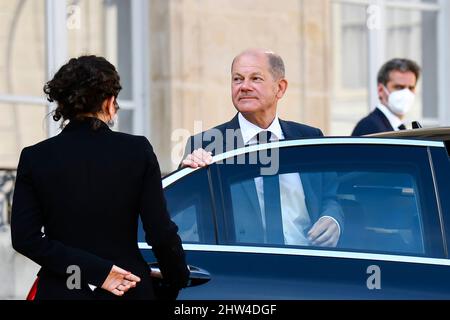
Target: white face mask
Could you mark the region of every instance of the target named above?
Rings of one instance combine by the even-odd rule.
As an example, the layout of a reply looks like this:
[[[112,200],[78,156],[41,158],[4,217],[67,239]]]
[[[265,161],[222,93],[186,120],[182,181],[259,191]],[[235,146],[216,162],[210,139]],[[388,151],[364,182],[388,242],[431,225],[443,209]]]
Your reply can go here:
[[[410,90],[406,88],[402,90],[393,91],[390,94],[386,87],[383,86],[385,90],[386,94],[388,94],[388,106],[392,112],[398,115],[403,116],[409,112],[414,103],[415,98],[415,94]]]

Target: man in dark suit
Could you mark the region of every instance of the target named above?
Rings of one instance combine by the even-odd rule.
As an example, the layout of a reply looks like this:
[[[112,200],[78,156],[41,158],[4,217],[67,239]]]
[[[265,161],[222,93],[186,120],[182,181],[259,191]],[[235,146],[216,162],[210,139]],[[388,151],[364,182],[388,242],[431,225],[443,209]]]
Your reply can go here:
[[[416,86],[420,75],[420,67],[413,61],[406,59],[392,59],[384,64],[381,68],[378,74],[378,94],[380,102],[372,112],[364,118],[360,120],[352,132],[352,136],[358,136],[380,132],[402,130],[407,129],[403,121],[414,102]]]
[[[267,140],[271,141],[309,137],[319,137],[323,136],[320,129],[297,123],[279,119],[277,115],[277,102],[283,97],[288,85],[285,75],[284,64],[280,56],[272,52],[256,49],[249,49],[234,58],[232,65],[232,102],[239,113],[230,121],[190,138],[188,141],[181,166],[188,166],[194,168],[208,165],[212,159],[212,155],[259,142],[257,137],[265,132]],[[343,217],[342,212],[335,198],[336,189],[335,180],[330,177],[324,179],[323,175],[309,176],[296,174],[293,176],[279,175],[280,190],[283,194],[283,185],[290,185],[298,191],[296,199],[281,204],[283,229],[289,235],[284,238],[285,243],[300,244],[310,244],[322,246],[335,246],[338,242],[343,224]],[[250,200],[248,207],[257,207],[256,211],[263,210],[257,203],[258,197],[263,198],[262,192],[257,192],[258,187],[261,191],[265,182],[256,178],[254,182],[247,183],[243,182],[240,187],[248,190]],[[299,215],[295,218],[284,215],[290,208],[294,208]],[[236,220],[247,221],[255,223],[252,216],[238,216]],[[247,238],[250,242],[258,241],[256,234]],[[291,219],[304,221],[305,223],[296,223]],[[308,232],[304,232],[305,227],[311,227]],[[297,200],[305,197],[305,201]],[[236,191],[238,198],[240,193]],[[262,218],[262,224],[266,223]]]

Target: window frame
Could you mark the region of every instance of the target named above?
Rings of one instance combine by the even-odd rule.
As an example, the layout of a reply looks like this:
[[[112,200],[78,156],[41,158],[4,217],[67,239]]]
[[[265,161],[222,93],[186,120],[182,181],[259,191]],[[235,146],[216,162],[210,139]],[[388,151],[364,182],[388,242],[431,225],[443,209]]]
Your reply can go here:
[[[447,107],[450,101],[448,84],[450,79],[450,64],[448,61],[448,57],[450,50],[450,39],[448,33],[450,26],[450,5],[447,0],[437,0],[436,3],[384,0],[332,0],[332,4],[345,4],[358,5],[366,7],[373,5],[379,6],[380,18],[380,29],[369,30],[368,35],[368,89],[368,103],[367,112],[372,111],[378,103],[377,84],[377,74],[379,69],[386,60],[386,24],[383,20],[386,16],[386,9],[394,9],[436,12],[437,16],[437,45],[436,49],[437,55],[437,91],[438,95],[437,118],[425,118],[421,115],[423,124],[429,126],[436,126],[450,123],[450,112]],[[342,86],[340,80],[335,78],[338,83],[333,86],[333,92],[338,89],[336,96],[338,100],[342,95],[346,96],[353,95],[366,96],[362,90],[339,90]],[[341,116],[337,115],[333,119],[339,120]]]
[[[450,183],[446,177],[450,176],[450,154],[448,150],[437,148],[429,148],[429,155],[435,180],[435,186],[440,213],[441,231],[444,241],[446,259],[449,259],[450,245],[450,200],[446,197],[442,197],[441,194],[450,194]]]
[[[130,19],[131,53],[132,75],[132,99],[128,100],[119,99],[120,109],[133,110],[132,133],[149,137],[150,109],[150,100],[149,95],[150,79],[149,64],[148,60],[149,52],[149,5],[147,0],[134,0],[129,2],[131,15]],[[65,0],[45,0],[45,25],[46,81],[52,78],[54,74],[68,59],[68,40],[67,25],[69,2]],[[0,92],[0,103],[23,104],[29,104],[47,107],[47,114],[56,108],[55,104],[49,102],[42,96],[12,94]],[[47,136],[50,137],[57,135],[61,130],[58,123],[54,121],[51,117],[47,117]]]
[[[163,178],[162,183],[164,191],[166,194],[166,189],[174,187],[181,181],[197,175],[204,174],[206,175],[206,188],[208,188],[209,195],[203,195],[205,196],[209,196],[209,200],[211,209],[211,213],[206,216],[202,216],[201,223],[204,227],[204,230],[206,242],[200,241],[200,226],[197,219],[197,225],[199,237],[199,242],[185,241],[182,238],[183,243],[201,245],[211,245],[219,243],[219,235],[217,219],[218,215],[217,212],[221,209],[217,207],[217,201],[216,192],[214,192],[214,183],[211,175],[211,171],[215,164],[205,168],[199,168],[198,170],[192,169],[187,169],[174,172],[174,173]],[[184,179],[178,178],[180,172],[187,173],[180,176]],[[198,184],[196,184],[194,188],[198,188]],[[168,201],[167,195],[165,194],[166,200]]]
[[[438,146],[442,148],[444,143],[427,141],[409,141],[401,139],[356,138],[321,138],[315,139],[285,141],[242,148],[214,157],[213,161],[214,163],[243,153],[258,150],[263,150],[272,147],[304,146],[322,144],[345,144],[349,145],[354,144],[376,144],[381,146],[392,145],[407,145],[417,147],[424,147],[429,148]],[[366,253],[424,257],[431,258],[446,258],[447,256],[444,246],[444,240],[441,231],[441,222],[437,214],[439,212],[437,202],[433,202],[437,199],[436,194],[437,190],[434,187],[432,191],[434,197],[426,196],[426,202],[432,201],[432,207],[436,206],[436,215],[426,215],[422,220],[424,231],[424,236],[423,240],[425,252],[424,256],[412,253],[380,252],[382,251],[370,252],[367,250],[338,248],[323,248],[327,250],[342,252],[361,252]],[[227,237],[225,210],[224,202],[227,200],[222,189],[223,184],[220,177],[220,168],[216,170],[218,175],[216,179],[220,185],[220,190],[223,206],[220,213],[223,215],[219,221],[219,228],[225,235],[219,242],[220,245],[224,245],[241,246],[241,244],[231,242]],[[261,247],[274,247],[273,245],[259,244],[242,244],[242,246]],[[300,247],[306,250],[321,250],[321,248],[313,247],[307,247]],[[429,238],[429,234],[435,234],[439,234],[438,240]],[[432,167],[431,158],[427,158],[427,166]],[[429,171],[429,177],[435,185],[434,176]],[[283,246],[282,248],[289,248],[292,246]],[[422,180],[423,173],[420,177]]]

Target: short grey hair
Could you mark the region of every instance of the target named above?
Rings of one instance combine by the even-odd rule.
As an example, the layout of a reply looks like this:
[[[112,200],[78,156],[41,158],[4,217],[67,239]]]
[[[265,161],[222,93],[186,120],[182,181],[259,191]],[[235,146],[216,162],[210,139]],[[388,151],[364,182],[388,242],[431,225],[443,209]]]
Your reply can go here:
[[[280,55],[277,54],[271,51],[253,50],[246,50],[234,58],[231,65],[231,71],[233,68],[234,64],[236,60],[237,59],[244,54],[256,54],[256,52],[263,53],[267,58],[269,67],[269,71],[274,79],[277,80],[281,79],[285,77],[285,68],[283,60]]]
[[[268,57],[269,67],[270,65],[270,71],[274,79],[281,79],[285,77],[285,68],[284,63],[282,59],[279,55],[272,52],[266,52],[266,56]]]

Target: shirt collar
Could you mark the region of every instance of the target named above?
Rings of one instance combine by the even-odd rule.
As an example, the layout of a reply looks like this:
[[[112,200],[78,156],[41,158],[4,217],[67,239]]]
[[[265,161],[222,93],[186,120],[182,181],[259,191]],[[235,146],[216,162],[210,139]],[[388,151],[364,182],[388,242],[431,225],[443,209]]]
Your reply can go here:
[[[398,131],[399,129],[398,127],[402,124],[403,124],[402,120],[396,115],[387,107],[384,105],[380,103],[377,106],[378,109],[384,114],[395,131]]]
[[[263,129],[247,120],[241,113],[238,113],[238,119],[241,132],[245,145],[253,143],[256,143],[256,135],[262,131],[271,131],[272,135],[271,141],[285,139],[280,125],[278,116],[276,114],[275,118],[271,124],[267,129]]]
[[[80,128],[87,129],[95,131],[104,130],[111,130],[106,123],[99,119],[95,117],[85,116],[87,117],[81,117],[70,120],[64,127],[63,131],[69,131]]]

